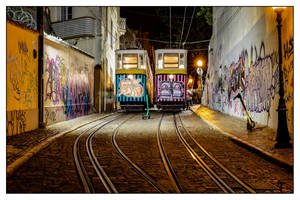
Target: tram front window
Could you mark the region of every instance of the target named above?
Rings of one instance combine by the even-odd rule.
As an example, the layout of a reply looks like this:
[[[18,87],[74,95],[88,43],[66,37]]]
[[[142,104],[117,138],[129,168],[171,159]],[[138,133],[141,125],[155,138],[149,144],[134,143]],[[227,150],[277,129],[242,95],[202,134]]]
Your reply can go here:
[[[178,55],[177,53],[167,53],[169,54],[164,54],[164,67],[167,68],[178,68],[179,64],[179,60]]]
[[[138,58],[136,54],[124,54],[123,57],[123,68],[126,69],[130,69],[137,68],[138,66]]]

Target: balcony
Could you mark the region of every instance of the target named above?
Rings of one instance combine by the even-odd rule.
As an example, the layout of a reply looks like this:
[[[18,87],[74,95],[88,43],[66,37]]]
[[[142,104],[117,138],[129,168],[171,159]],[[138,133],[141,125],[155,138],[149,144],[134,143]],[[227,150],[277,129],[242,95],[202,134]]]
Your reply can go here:
[[[95,35],[95,26],[96,22],[95,18],[89,17],[79,17],[81,18],[76,18],[64,21],[54,22],[52,26],[57,36],[63,39],[70,39],[82,37],[94,37]]]
[[[120,33],[121,35],[125,34],[126,30],[126,18],[120,18]]]

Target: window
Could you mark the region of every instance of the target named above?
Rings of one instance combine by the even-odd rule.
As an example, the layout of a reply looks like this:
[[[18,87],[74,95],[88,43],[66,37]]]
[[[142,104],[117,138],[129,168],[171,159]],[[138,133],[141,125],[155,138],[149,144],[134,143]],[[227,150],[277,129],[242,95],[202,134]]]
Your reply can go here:
[[[158,67],[156,68],[161,69],[163,68],[163,64],[162,55],[160,52],[158,55],[157,63],[158,61],[157,66]]]
[[[167,68],[178,68],[179,61],[178,54],[176,53],[166,53],[168,54],[164,54],[164,60],[163,58],[164,63],[164,67]]]
[[[122,65],[121,54],[118,54],[117,61],[117,69],[121,69],[122,67]]]
[[[180,53],[180,60],[179,67],[180,69],[184,69],[185,65],[184,58],[185,58],[183,53]]]
[[[143,57],[144,59],[144,55],[143,54],[139,54],[139,57],[140,65],[139,65],[141,69],[145,69],[144,61]]]
[[[124,54],[123,57],[123,67],[124,69],[128,69],[137,68],[138,66],[138,59],[137,54]]]
[[[62,21],[72,19],[72,7],[61,7],[61,19]]]

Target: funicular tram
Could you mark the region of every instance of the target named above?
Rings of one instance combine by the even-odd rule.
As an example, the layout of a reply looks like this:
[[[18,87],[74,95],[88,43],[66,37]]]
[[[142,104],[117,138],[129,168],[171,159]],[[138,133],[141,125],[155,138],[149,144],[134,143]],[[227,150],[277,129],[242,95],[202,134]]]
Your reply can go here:
[[[125,111],[144,111],[147,105],[153,105],[153,77],[150,64],[148,55],[146,50],[129,49],[127,50],[115,50],[116,58],[116,66],[115,70],[116,76],[116,93],[115,95],[117,107]]]
[[[159,49],[155,51],[156,66],[155,69],[155,84],[156,92],[155,90],[157,108],[164,111],[178,111],[182,110],[186,108],[186,97],[187,75],[187,50],[181,49]]]

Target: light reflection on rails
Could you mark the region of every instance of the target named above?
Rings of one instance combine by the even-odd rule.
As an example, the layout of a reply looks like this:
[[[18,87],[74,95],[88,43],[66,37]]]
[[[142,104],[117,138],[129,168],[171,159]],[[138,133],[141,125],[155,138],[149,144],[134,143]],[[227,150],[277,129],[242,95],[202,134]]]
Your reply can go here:
[[[120,116],[122,115],[117,115],[117,116],[110,120],[101,122],[99,125],[98,121],[95,126],[88,128],[79,135],[76,139],[73,146],[73,154],[75,165],[76,170],[83,185],[85,193],[95,193],[95,191],[92,183],[83,164],[83,162],[80,155],[80,150],[79,148],[80,140],[84,134],[88,132],[90,130],[98,126],[100,126],[97,128],[91,133],[86,141],[86,147],[89,157],[90,161],[91,161],[98,176],[104,185],[106,189],[109,193],[117,193],[117,191],[103,169],[98,162],[97,159],[94,154],[93,150],[91,146],[91,141],[92,137],[95,133],[106,125],[122,117]],[[110,116],[112,115],[108,115],[98,120],[101,120]]]
[[[128,158],[119,147],[116,141],[116,136],[118,132],[120,127],[126,122],[132,118],[132,117],[123,121],[114,131],[112,136],[111,141],[114,147],[119,154],[122,158],[124,160],[135,170],[135,172],[143,178],[159,192],[162,193],[164,193],[165,192],[161,189],[159,187],[151,177],[144,171]]]
[[[227,184],[206,164],[189,144],[183,136],[182,133],[179,128],[177,123],[175,113],[173,115],[174,127],[175,125],[177,135],[182,143],[183,143],[188,152],[190,153],[193,158],[199,165],[212,179],[218,186],[221,189],[226,193],[235,193],[235,191]],[[195,139],[185,127],[181,119],[180,114],[178,114],[180,120],[181,126],[183,129],[189,136],[196,145],[201,151],[206,156],[217,166],[221,169],[230,177],[235,181],[242,187],[245,192],[254,193],[256,193],[254,189],[253,189],[241,180],[226,168],[218,161],[203,148]]]

